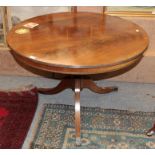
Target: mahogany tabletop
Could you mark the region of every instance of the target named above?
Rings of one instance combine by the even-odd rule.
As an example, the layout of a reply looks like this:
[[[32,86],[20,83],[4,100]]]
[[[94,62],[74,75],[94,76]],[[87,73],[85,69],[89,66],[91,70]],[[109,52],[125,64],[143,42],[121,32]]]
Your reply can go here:
[[[135,24],[130,21],[117,17],[95,13],[85,13],[83,12],[71,13],[56,13],[35,17],[24,21],[18,24],[11,29],[7,36],[7,41],[9,45],[12,50],[13,55],[20,61],[25,63],[33,67],[48,71],[60,73],[75,74],[92,74],[108,72],[120,69],[131,64],[136,61],[142,56],[144,51],[148,45],[148,37],[145,31],[139,26]],[[39,24],[33,28],[30,28],[24,25],[29,23],[32,24]]]

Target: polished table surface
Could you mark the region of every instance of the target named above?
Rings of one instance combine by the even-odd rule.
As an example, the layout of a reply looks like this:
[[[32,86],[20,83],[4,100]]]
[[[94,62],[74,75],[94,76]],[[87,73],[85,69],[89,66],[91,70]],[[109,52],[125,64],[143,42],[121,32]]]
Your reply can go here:
[[[147,35],[143,29],[139,26],[129,21],[120,18],[107,15],[100,14],[94,13],[84,13],[59,13],[40,16],[32,18],[22,22],[11,29],[7,37],[8,44],[14,50],[13,54],[20,58],[25,63],[40,69],[61,73],[74,74],[91,74],[102,73],[111,71],[119,69],[130,64],[141,56],[148,45],[148,39]],[[24,25],[31,22],[39,24],[39,25],[33,28],[26,28]]]
[[[98,87],[91,78],[89,74],[109,73],[120,70],[135,64],[141,60],[144,51],[148,45],[148,38],[146,32],[139,26],[129,21],[116,17],[94,13],[85,13],[79,12],[75,13],[71,12],[72,13],[60,13],[45,15],[26,20],[13,27],[7,36],[7,41],[12,51],[12,53],[17,60],[32,67],[50,72],[61,73],[71,75],[62,80],[55,88],[39,88],[38,91],[44,94],[56,94],[70,87],[75,93],[75,118],[76,140],[77,145],[81,145],[80,136],[80,92],[83,88],[87,88],[96,93],[102,94],[117,91],[117,87]],[[32,28],[25,26],[25,24],[33,25],[34,24],[39,24]]]

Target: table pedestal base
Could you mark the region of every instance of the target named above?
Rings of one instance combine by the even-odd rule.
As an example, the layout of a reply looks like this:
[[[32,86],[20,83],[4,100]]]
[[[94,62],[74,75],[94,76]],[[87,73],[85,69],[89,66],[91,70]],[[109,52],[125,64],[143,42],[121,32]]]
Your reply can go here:
[[[148,131],[146,134],[148,135],[146,136],[153,136],[151,135],[155,134],[155,124],[154,122],[154,126],[149,130]]]
[[[70,78],[66,79],[63,79],[56,87],[52,88],[38,88],[39,93],[46,94],[55,94],[60,92],[64,90],[69,88],[73,90],[75,94],[75,121],[76,139],[76,144],[79,145],[80,145],[81,141],[80,140],[80,120],[81,122],[80,115],[80,91],[84,88],[90,89],[92,91],[96,93],[105,94],[105,93],[109,93],[113,91],[117,91],[119,89],[116,87],[101,87],[97,86],[94,81],[90,79],[78,78]]]

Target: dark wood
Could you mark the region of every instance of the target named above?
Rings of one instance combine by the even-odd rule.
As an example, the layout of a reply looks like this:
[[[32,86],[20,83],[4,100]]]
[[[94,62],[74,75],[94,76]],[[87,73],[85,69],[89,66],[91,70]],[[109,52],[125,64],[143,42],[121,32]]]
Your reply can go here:
[[[103,87],[105,88],[97,86],[91,79],[81,79],[81,87],[82,89],[85,88],[89,89],[94,92],[97,93],[103,94],[108,93],[113,91],[117,91],[118,89],[118,87]]]
[[[72,73],[72,75],[92,75],[90,76],[102,73],[109,73],[118,71],[123,70],[125,69],[123,68],[127,68],[136,64],[141,61],[142,56],[143,55],[141,55],[133,60],[128,62],[124,62],[124,63],[113,66],[108,66],[104,68],[99,66],[100,67],[94,68],[87,67],[83,68],[77,68],[79,67],[72,69],[74,68],[66,68],[58,66],[48,66],[44,64],[40,64],[32,61],[30,61],[26,58],[22,57],[22,56],[17,54],[13,51],[11,51],[14,56],[19,63],[24,65],[26,66],[27,64],[30,68],[31,67],[42,70],[42,71],[46,71],[54,73],[62,73],[67,75]]]
[[[137,25],[129,21],[120,18],[96,13],[79,12],[75,13],[60,13],[45,15],[33,18],[22,22],[11,29],[7,36],[7,41],[15,57],[26,64],[29,64],[33,67],[52,72],[81,75],[95,74],[109,72],[113,71],[118,70],[126,66],[130,65],[136,60],[140,58],[148,45],[148,39],[147,35],[143,29]],[[25,28],[23,25],[30,22],[39,23],[39,26],[31,29],[29,28]],[[20,29],[27,29],[26,33],[21,34],[15,33]]]
[[[89,79],[80,78],[72,77],[74,78],[63,79],[56,87],[52,88],[38,88],[38,92],[44,94],[50,95],[59,93],[64,90],[67,89],[73,89],[71,90],[75,91],[76,85],[77,78],[80,84],[80,90],[83,90],[81,89],[86,88],[96,93],[104,94],[109,93],[113,91],[117,91],[118,89],[119,88],[115,86],[111,87],[100,87],[95,84],[94,81],[88,78]]]
[[[116,87],[100,87],[95,84],[92,80],[88,78],[83,78],[71,77],[66,79],[63,79],[56,87],[52,88],[38,88],[38,92],[42,94],[46,94],[49,95],[58,93],[64,90],[69,88],[73,90],[75,93],[75,120],[76,138],[76,144],[79,145],[81,144],[80,137],[80,93],[83,88],[85,88],[89,89],[94,92],[97,93],[103,94],[113,92],[111,91],[116,91],[119,89]]]
[[[63,79],[56,87],[52,88],[38,88],[39,93],[50,95],[48,94],[56,94],[66,89],[71,88],[73,91],[75,87],[75,80],[73,79]]]
[[[77,12],[77,8],[73,7],[70,13],[59,13],[44,15],[29,19],[20,23],[11,29],[7,36],[7,41],[12,51],[11,51],[14,56],[21,64],[25,64],[35,68],[53,73],[57,73],[69,75],[71,78],[64,78],[55,88],[38,88],[38,92],[45,94],[56,94],[68,88],[72,89],[75,93],[75,118],[76,140],[76,144],[80,146],[80,91],[84,88],[90,89],[92,92],[103,94],[118,90],[118,87],[99,87],[90,79],[89,75],[103,74],[115,72],[134,65],[138,63],[141,59],[144,51],[148,45],[148,37],[145,31],[137,25],[129,21],[120,18],[98,13]],[[25,28],[24,25],[31,22],[40,24],[34,28]]]
[[[147,130],[149,131],[145,134],[147,134],[147,136],[153,136],[151,135],[155,134],[155,122],[153,126],[151,129]]]

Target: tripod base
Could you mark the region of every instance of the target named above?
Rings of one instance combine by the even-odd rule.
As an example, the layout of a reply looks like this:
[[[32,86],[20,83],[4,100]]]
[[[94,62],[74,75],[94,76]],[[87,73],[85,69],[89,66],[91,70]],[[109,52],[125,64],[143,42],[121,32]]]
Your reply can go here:
[[[96,85],[94,81],[90,79],[77,78],[73,78],[69,79],[63,79],[56,87],[52,88],[38,88],[39,93],[44,94],[55,94],[60,92],[64,90],[69,88],[73,90],[75,95],[74,94],[75,102],[75,121],[76,139],[76,144],[79,145],[81,144],[80,137],[80,120],[81,122],[80,115],[80,93],[83,88],[86,88],[96,93],[105,94],[105,93],[109,93],[115,91],[119,90],[118,89],[117,87],[100,87]]]

